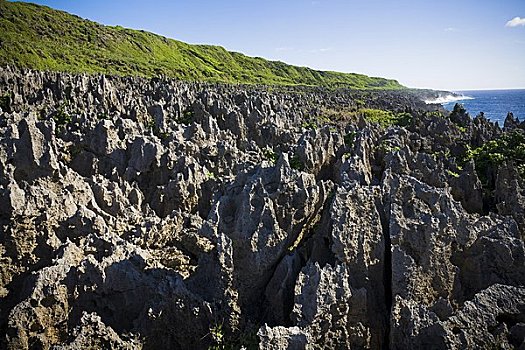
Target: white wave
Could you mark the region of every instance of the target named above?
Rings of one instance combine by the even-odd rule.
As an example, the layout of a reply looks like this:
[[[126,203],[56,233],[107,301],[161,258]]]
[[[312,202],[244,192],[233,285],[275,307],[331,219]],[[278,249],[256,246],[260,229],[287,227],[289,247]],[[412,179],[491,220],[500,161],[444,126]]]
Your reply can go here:
[[[440,96],[436,98],[423,101],[427,104],[444,104],[458,101],[467,100],[471,100],[475,98],[467,96],[461,95],[462,96],[454,95],[448,95],[444,96]]]

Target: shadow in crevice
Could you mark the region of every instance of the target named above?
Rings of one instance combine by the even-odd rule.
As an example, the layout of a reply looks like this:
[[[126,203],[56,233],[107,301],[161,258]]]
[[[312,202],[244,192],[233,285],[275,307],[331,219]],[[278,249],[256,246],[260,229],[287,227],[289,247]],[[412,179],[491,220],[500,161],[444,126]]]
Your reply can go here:
[[[332,242],[330,233],[332,229],[330,213],[330,208],[334,198],[328,198],[321,207],[321,219],[312,226],[305,236],[295,249],[282,257],[274,268],[272,277],[266,285],[264,295],[265,299],[263,303],[265,312],[260,324],[266,323],[269,327],[280,326],[293,326],[291,315],[295,301],[295,287],[297,279],[302,269],[310,262],[317,263],[321,266],[330,265],[335,266],[336,260],[335,256],[331,249]]]
[[[382,273],[383,279],[383,286],[384,302],[386,314],[384,316],[384,331],[382,343],[382,349],[390,349],[391,346],[390,341],[390,330],[391,326],[390,322],[392,305],[393,305],[392,290],[392,246],[390,234],[390,205],[377,198],[375,203],[377,211],[379,215],[383,236],[384,245],[383,262],[383,269]]]
[[[138,255],[113,263],[104,270],[104,277],[96,266],[86,264],[81,274],[75,267],[71,269],[63,282],[67,285],[71,296],[75,290],[78,296],[70,301],[70,312],[67,320],[69,329],[73,329],[81,324],[81,319],[84,313],[96,313],[104,323],[120,335],[133,334],[139,335],[143,340],[145,349],[160,349],[187,348],[206,349],[211,341],[206,337],[214,318],[212,309],[198,296],[188,291],[181,277],[173,271],[161,268],[147,269],[144,260]],[[182,326],[191,322],[191,327]]]

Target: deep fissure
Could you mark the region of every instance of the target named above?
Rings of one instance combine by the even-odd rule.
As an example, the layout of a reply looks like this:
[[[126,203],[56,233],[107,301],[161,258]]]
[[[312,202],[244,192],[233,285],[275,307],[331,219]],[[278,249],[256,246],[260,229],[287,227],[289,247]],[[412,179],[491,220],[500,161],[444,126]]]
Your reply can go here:
[[[392,258],[391,243],[389,221],[385,212],[389,206],[385,206],[381,203],[377,203],[379,212],[383,235],[384,243],[383,266],[383,278],[384,300],[386,313],[385,318],[385,326],[383,338],[383,349],[390,349],[390,320],[392,304],[393,304],[392,297]]]

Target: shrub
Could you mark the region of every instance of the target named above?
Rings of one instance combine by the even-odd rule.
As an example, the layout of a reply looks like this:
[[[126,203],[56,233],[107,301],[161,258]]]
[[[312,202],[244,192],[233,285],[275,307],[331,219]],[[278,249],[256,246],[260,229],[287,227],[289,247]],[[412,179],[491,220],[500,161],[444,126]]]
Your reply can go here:
[[[54,113],[52,117],[57,125],[61,126],[70,123],[72,119],[71,115],[67,114],[65,111],[66,104],[64,103],[65,104],[61,104],[57,111]]]
[[[305,129],[314,130],[318,127],[316,122],[312,120],[311,120],[307,122],[303,122],[301,126]]]
[[[192,123],[194,119],[194,113],[192,109],[188,108],[182,112],[182,114],[175,121],[181,124],[188,125]]]
[[[407,112],[403,112],[401,113],[397,113],[395,116],[395,124],[399,126],[405,127],[409,125],[412,121],[413,118],[411,114]]]
[[[404,126],[409,125],[412,119],[412,115],[406,112],[400,113],[394,113],[390,111],[385,110],[373,109],[362,109],[358,112],[363,115],[366,120],[372,123],[377,123],[384,127],[388,127],[393,125]]]
[[[222,324],[217,324],[210,328],[209,335],[211,338],[211,343],[208,349],[211,350],[228,350],[239,349],[254,350],[259,348],[258,343],[257,330],[253,329],[247,329],[243,332],[235,334],[230,334],[227,338],[225,330]]]
[[[268,149],[265,149],[263,153],[266,159],[272,163],[275,164],[277,161],[279,157],[279,155],[272,150],[267,148]]]
[[[298,170],[301,171],[305,169],[304,163],[303,163],[298,155],[294,155],[291,159],[290,161],[290,165],[292,169]]]
[[[352,146],[354,143],[356,136],[356,132],[350,132],[344,136],[344,142],[346,146]]]
[[[464,158],[465,161],[472,159],[474,160],[478,174],[481,180],[486,184],[488,183],[487,175],[489,171],[497,169],[503,162],[512,161],[517,166],[520,176],[525,177],[525,131],[518,129],[505,133],[498,138],[485,143],[484,145],[473,150],[468,149]]]
[[[222,324],[217,324],[210,328],[210,334],[212,338],[213,345],[208,348],[211,350],[218,350],[225,349],[225,343],[224,345],[225,340],[224,338],[225,334],[224,333]]]
[[[10,112],[11,108],[11,99],[9,94],[7,92],[6,94],[0,97],[0,108],[5,112]]]

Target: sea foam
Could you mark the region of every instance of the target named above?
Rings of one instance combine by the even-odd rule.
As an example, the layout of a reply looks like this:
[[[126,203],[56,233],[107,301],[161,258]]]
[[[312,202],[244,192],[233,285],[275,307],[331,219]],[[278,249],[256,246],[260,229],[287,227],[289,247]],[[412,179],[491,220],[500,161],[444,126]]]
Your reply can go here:
[[[458,101],[467,100],[471,100],[475,98],[467,96],[461,95],[462,96],[454,95],[447,95],[445,96],[440,96],[436,98],[432,99],[425,100],[426,105],[427,104],[444,104]]]

